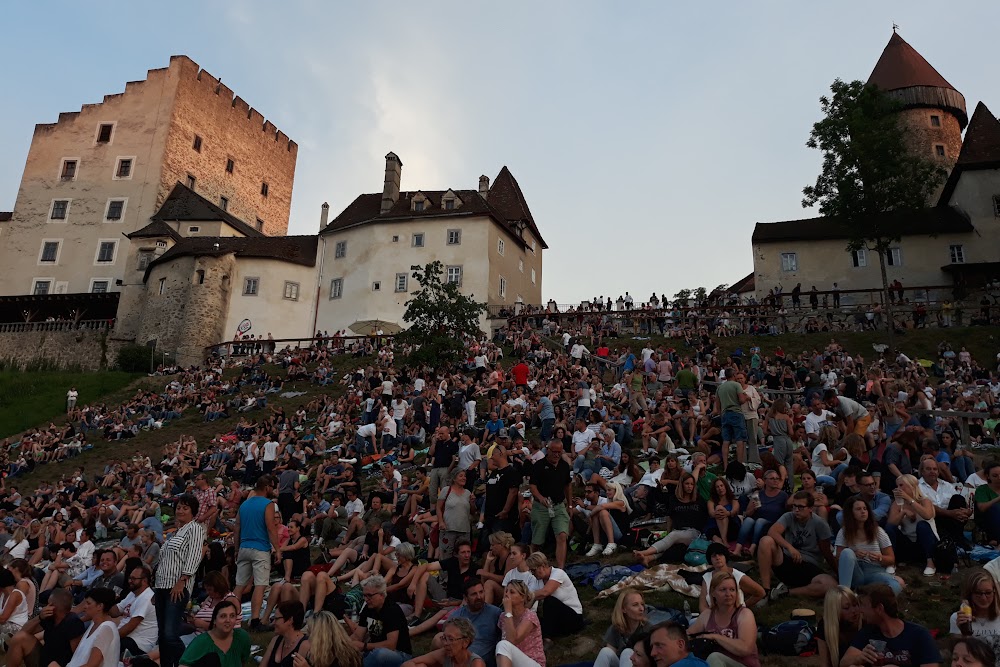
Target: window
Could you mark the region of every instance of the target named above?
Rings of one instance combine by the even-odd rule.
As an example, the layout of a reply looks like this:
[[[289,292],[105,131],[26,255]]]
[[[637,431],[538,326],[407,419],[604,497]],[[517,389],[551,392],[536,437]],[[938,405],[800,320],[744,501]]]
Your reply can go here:
[[[52,281],[48,279],[36,279],[33,283],[32,294],[37,295],[46,295],[50,293]]]
[[[346,255],[346,241],[338,241],[335,246],[335,258],[344,258]]]
[[[202,143],[202,139],[199,135],[195,135],[193,142],[193,149],[197,152],[201,153]]]
[[[793,272],[798,270],[797,253],[791,252],[793,253],[781,253],[781,269],[785,272]]]
[[[330,295],[330,299],[338,299],[342,297],[343,293],[343,278],[336,278],[331,281]]]
[[[196,180],[195,176],[188,174],[186,180],[187,187],[193,191],[195,190]]]
[[[97,143],[111,143],[114,126],[115,124],[107,123],[105,124],[100,124],[98,128],[97,139],[96,138]]]
[[[98,280],[96,279],[91,282],[91,293],[107,293],[109,288],[110,280]]]
[[[454,210],[455,206],[455,200],[450,198],[445,200],[444,201],[444,209],[447,210]]]
[[[166,279],[164,278],[160,278],[158,282],[158,294],[162,296],[165,292],[165,283]]]
[[[192,235],[200,232],[200,226],[192,225],[188,227],[188,233]]]
[[[395,279],[395,292],[407,292],[408,284],[408,274],[404,273],[397,273]]]
[[[267,182],[263,182],[261,188],[261,195],[266,198],[268,196],[269,192],[269,186]]]
[[[71,200],[53,200],[49,218],[51,220],[67,220],[68,212]]]
[[[63,159],[60,176],[61,180],[68,181],[76,180],[77,172],[78,161],[74,159]]]
[[[866,249],[859,249],[852,251],[852,263],[855,268],[863,268],[867,266]]]
[[[946,155],[945,149],[944,145],[940,144],[936,144],[934,147],[936,157],[945,157]]]
[[[993,195],[992,200],[993,204],[994,216],[1000,218],[1000,195]]]
[[[255,227],[258,231],[262,231],[264,226],[264,221],[259,218],[257,218],[255,223]]]
[[[898,247],[894,247],[888,249],[886,256],[887,264],[890,266],[902,266],[901,249]]]
[[[506,297],[507,287],[507,282],[505,276],[499,275],[499,295],[502,299]]]
[[[141,271],[145,271],[149,264],[153,260],[154,254],[149,251],[141,251],[138,255],[137,270]]]
[[[964,246],[959,244],[955,245],[950,245],[949,249],[950,255],[950,261],[952,264],[965,263],[964,250]]]
[[[103,264],[114,263],[116,251],[117,242],[112,240],[99,240],[97,255],[95,261],[96,263]]]
[[[220,207],[224,211],[228,211],[229,200],[228,198],[224,196],[220,196]]]
[[[503,256],[505,251],[505,243],[503,239],[499,239],[498,241],[498,245],[497,250],[499,255]]]
[[[372,285],[372,291],[380,291],[381,289],[381,282],[379,281],[374,281]]]
[[[57,263],[58,258],[60,243],[57,241],[43,241],[38,263]]]
[[[518,262],[518,266],[519,272],[523,273],[524,271],[524,260],[519,258]]]
[[[424,200],[417,200],[413,202],[413,211],[420,212],[424,210]]]
[[[229,174],[232,174],[234,170],[234,162],[232,159],[228,159],[227,158],[225,171]]]
[[[447,230],[447,245],[461,245],[461,230],[455,229]]]
[[[297,301],[299,297],[299,283],[287,281],[284,284],[283,298],[290,300]]]
[[[536,241],[532,240],[530,244],[530,248],[533,255],[536,251]]]
[[[531,280],[532,284],[536,284],[536,272],[534,268],[532,268],[531,271]]]
[[[108,201],[105,219],[109,221],[118,221],[122,219],[125,207],[126,200],[122,199],[113,199]]]
[[[131,179],[134,159],[129,157],[125,157],[123,158],[118,158],[114,178],[120,180]]]
[[[447,282],[451,283],[455,283],[461,285],[462,281],[462,266],[447,266]]]
[[[424,247],[424,233],[415,233],[412,237],[412,247]]]
[[[194,282],[199,285],[203,285],[205,281],[205,271],[201,269],[197,269],[195,273]]]
[[[941,123],[940,116],[938,115],[930,115],[930,123],[931,127],[940,127]]]
[[[244,279],[243,295],[248,296],[255,296],[258,294],[259,286],[259,277],[248,277]]]
[[[399,240],[399,236],[397,235],[393,235],[392,237],[392,241],[393,243],[397,243]]]

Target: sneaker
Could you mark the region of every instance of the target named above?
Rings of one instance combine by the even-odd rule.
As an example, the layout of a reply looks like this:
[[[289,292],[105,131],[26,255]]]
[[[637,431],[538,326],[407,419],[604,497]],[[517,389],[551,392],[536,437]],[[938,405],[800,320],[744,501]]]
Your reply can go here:
[[[616,544],[612,542],[605,546],[602,553],[605,556],[611,556],[616,552],[617,546]]]
[[[886,574],[893,575],[895,574],[896,570],[895,566],[889,566],[885,568],[885,570]]]
[[[765,596],[755,604],[754,608],[759,610],[763,609],[767,606],[769,599],[769,593],[765,591]]]
[[[776,586],[773,587],[770,593],[770,599],[774,601],[778,600],[783,596],[788,594],[789,590],[787,586],[783,583],[779,582]]]
[[[602,552],[604,548],[601,544],[595,543],[586,553],[586,557],[592,557],[596,556]]]
[[[923,575],[928,577],[933,576],[936,574],[936,568],[932,566],[926,566],[923,572]]]

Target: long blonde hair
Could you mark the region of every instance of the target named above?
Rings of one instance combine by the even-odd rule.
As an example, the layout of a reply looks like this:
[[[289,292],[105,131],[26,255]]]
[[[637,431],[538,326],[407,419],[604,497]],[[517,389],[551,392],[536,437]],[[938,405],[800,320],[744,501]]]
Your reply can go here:
[[[924,499],[924,496],[919,487],[919,483],[916,477],[910,474],[906,474],[898,477],[897,479],[897,483],[901,481],[905,484],[907,488],[911,493],[915,501],[919,501]]]
[[[831,660],[831,665],[839,665],[841,657],[839,651],[840,614],[843,600],[847,599],[854,605],[860,604],[857,596],[851,589],[845,586],[838,586],[828,590],[825,596],[823,606],[825,639]],[[860,629],[860,623],[856,629]]]
[[[643,599],[642,593],[638,590],[634,588],[625,588],[620,593],[615,603],[611,616],[611,624],[624,636],[633,632],[629,629],[627,620],[623,609],[627,600],[630,595],[637,595]]]
[[[360,652],[350,643],[350,639],[334,615],[327,611],[320,611],[308,620],[306,631],[310,641],[309,662],[313,667],[362,667],[362,658]]]

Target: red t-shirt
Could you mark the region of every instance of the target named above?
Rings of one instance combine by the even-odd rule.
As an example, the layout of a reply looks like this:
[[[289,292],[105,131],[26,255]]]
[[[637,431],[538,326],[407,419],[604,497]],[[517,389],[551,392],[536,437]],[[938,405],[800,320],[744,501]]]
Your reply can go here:
[[[527,383],[530,369],[524,362],[520,362],[511,369],[511,372],[514,378],[516,385],[526,385]]]

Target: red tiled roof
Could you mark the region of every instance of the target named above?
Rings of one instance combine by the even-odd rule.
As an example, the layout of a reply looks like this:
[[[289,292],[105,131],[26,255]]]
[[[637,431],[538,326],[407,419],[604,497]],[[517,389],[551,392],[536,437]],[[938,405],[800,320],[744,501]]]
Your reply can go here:
[[[983,102],[979,102],[974,112],[967,130],[960,154],[956,163],[965,166],[979,164],[995,164],[1000,162],[1000,121],[990,111]]]
[[[238,258],[256,258],[271,259],[309,267],[315,266],[317,254],[318,236],[253,237],[187,237],[182,239],[148,265],[144,280],[148,277],[151,268],[179,257],[190,256],[221,256],[232,253]]]
[[[953,86],[947,81],[910,45],[897,33],[893,34],[869,77],[868,83],[886,91],[894,90],[916,86],[924,86],[945,88],[955,90]]]
[[[508,221],[517,222],[524,221],[531,230],[534,236],[538,238],[543,248],[549,247],[544,241],[534,221],[519,185],[507,167],[504,165],[488,192],[487,201],[499,211]]]

